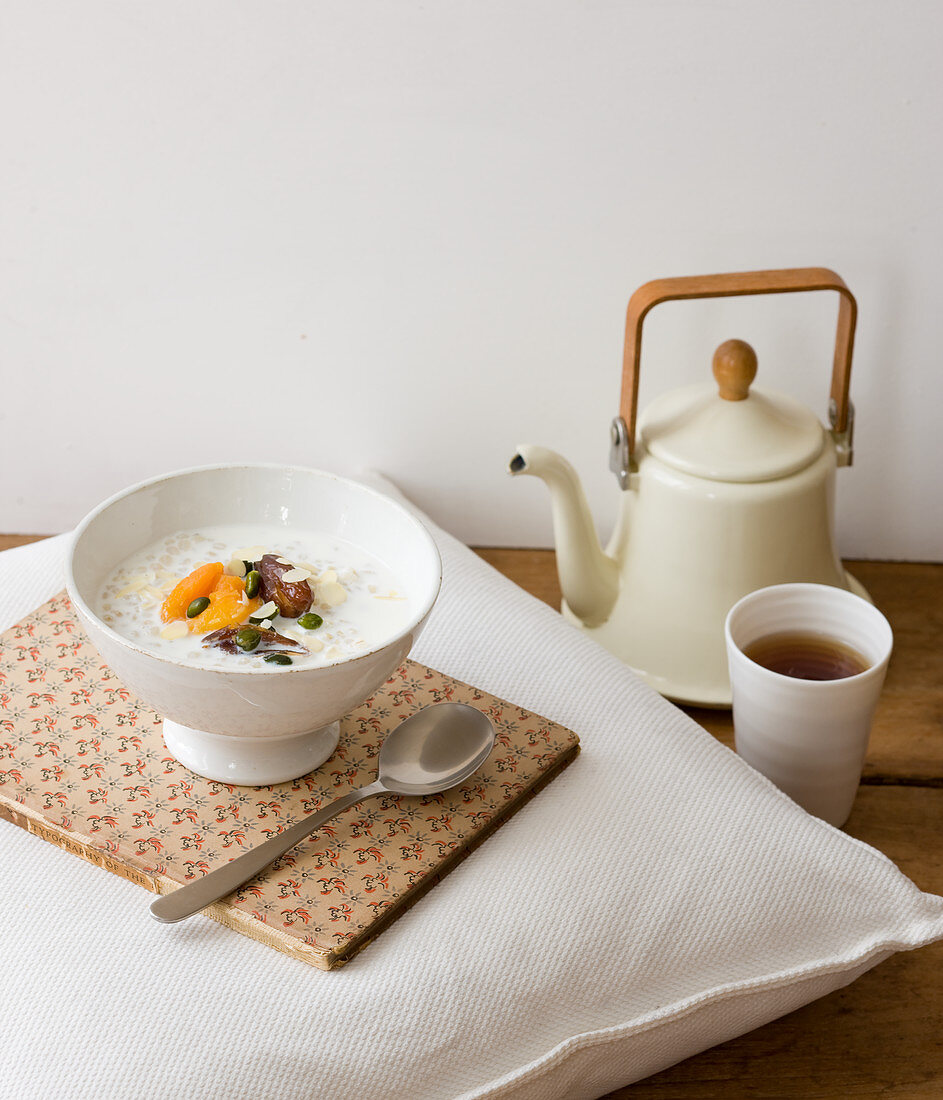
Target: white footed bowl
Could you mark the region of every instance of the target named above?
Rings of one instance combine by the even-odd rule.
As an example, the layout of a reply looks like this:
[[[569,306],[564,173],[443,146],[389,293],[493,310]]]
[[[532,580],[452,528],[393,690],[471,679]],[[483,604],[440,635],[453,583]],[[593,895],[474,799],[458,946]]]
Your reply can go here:
[[[435,543],[425,527],[402,505],[365,486],[322,471],[277,465],[231,465],[186,469],[133,485],[100,504],[77,526],[67,564],[67,590],[85,631],[106,662],[131,690],[164,717],[164,735],[169,750],[178,760],[201,775],[228,783],[260,785],[290,780],[317,767],[335,751],[338,737],[337,720],[368,698],[405,659],[427,620],[441,585],[441,563]],[[273,666],[260,662],[224,670],[203,668],[148,650],[109,627],[93,611],[96,595],[107,576],[129,555],[176,531],[243,522],[267,523],[287,529],[318,530],[345,539],[384,561],[410,597],[411,616],[402,631],[365,653],[325,666]]]

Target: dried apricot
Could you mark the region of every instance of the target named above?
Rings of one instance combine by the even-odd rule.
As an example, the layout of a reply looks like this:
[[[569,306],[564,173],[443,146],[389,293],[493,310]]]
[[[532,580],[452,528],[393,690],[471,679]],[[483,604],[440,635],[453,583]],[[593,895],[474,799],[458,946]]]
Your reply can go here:
[[[223,574],[214,587],[213,594],[218,598],[225,596],[233,596],[240,599],[245,591],[245,583],[243,579],[229,574]]]
[[[239,599],[231,596],[225,596],[216,599],[212,599],[209,607],[199,615],[189,622],[189,629],[191,633],[201,634],[219,629],[225,626],[241,623],[249,614],[248,605],[243,605]]]
[[[213,562],[198,567],[178,583],[164,601],[161,608],[161,620],[166,623],[186,617],[187,609],[194,599],[210,595],[223,573],[223,563]]]
[[[188,622],[190,633],[202,634],[230,626],[236,626],[246,621],[251,613],[260,605],[258,600],[243,601],[245,586],[243,579],[223,573],[219,578],[215,588],[208,595],[211,604],[202,612]]]

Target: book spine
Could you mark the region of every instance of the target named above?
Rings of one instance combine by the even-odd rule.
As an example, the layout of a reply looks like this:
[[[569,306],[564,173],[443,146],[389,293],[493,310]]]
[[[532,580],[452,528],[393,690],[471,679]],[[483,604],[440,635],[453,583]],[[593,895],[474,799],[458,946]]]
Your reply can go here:
[[[0,796],[0,817],[82,859],[158,894],[177,888],[168,882],[161,890],[160,879],[121,859],[96,847],[86,839],[46,820],[20,803],[14,802]],[[230,928],[292,957],[325,970],[335,965],[329,952],[311,946],[251,918],[226,902],[217,902],[203,911],[206,916]]]
[[[59,826],[35,816],[23,805],[0,798],[0,818],[5,819],[46,841],[90,863],[122,877],[155,893],[162,893],[157,878],[119,858],[96,847],[88,841]]]

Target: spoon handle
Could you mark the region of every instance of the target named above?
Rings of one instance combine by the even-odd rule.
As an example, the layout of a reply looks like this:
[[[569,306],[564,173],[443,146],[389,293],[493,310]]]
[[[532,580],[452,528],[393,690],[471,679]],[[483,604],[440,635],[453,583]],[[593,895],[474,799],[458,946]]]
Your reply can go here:
[[[207,875],[154,901],[150,907],[151,915],[160,922],[170,923],[180,921],[231,893],[252,878],[339,812],[366,798],[387,790],[378,780],[371,784],[347,793],[320,810],[300,820],[282,832]]]

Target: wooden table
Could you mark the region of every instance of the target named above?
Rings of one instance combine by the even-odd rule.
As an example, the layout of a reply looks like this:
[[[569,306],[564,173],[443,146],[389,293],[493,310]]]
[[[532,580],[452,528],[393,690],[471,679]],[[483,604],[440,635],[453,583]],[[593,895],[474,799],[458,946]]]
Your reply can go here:
[[[612,1096],[609,1100],[676,1100],[722,1098],[850,1098],[854,1097],[943,1098],[943,942],[916,951],[894,955],[855,983],[762,1028],[696,1056]],[[873,728],[863,781],[846,831],[883,852],[924,891],[943,892],[943,565],[854,561],[846,563],[888,617],[895,634],[895,650]],[[535,596],[558,608],[560,597],[552,551],[480,549],[480,556]],[[733,746],[730,713],[686,707],[690,715],[724,743]]]
[[[749,1034],[707,1051],[629,1088],[610,1095],[610,1100],[710,1100],[714,1098],[824,1098],[887,1097],[938,1100],[943,1096],[943,942],[917,951],[895,955],[851,985]],[[887,615],[895,632],[895,651],[873,729],[862,785],[846,831],[884,852],[923,890],[943,894],[943,633],[943,565],[859,562],[847,563]],[[479,549],[480,556],[537,597],[554,606],[560,606],[553,551]],[[727,745],[733,745],[730,713],[689,708],[691,716]],[[40,536],[0,536],[0,549],[32,541]]]

